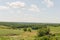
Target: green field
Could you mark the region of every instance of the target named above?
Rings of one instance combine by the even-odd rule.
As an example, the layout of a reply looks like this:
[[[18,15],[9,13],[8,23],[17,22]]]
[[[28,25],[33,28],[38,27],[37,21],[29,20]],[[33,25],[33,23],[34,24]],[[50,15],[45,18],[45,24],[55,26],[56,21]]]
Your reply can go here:
[[[10,25],[8,25],[7,26],[4,24],[3,25],[0,25],[0,40],[34,40],[36,37],[38,32],[38,29],[36,30],[36,28],[34,26],[35,30],[31,29],[31,32],[28,31],[25,31],[23,30],[24,28],[18,28],[16,26],[19,26],[19,24],[18,25],[16,25],[16,23],[15,24],[13,22],[14,26],[13,27],[15,26],[15,28],[11,28],[11,26],[10,25],[13,25],[11,23],[9,23]],[[52,40],[55,40],[54,38],[57,38],[58,40],[60,40],[60,27],[58,26],[57,27],[52,26],[50,27],[49,25],[48,28],[50,28],[50,33],[55,34],[56,35],[50,38],[53,38]],[[31,26],[32,24],[29,25],[29,24],[24,24],[24,26],[23,27],[26,27],[25,25]],[[39,24],[36,24],[36,25],[35,24],[33,26],[35,25],[37,27],[41,26]],[[30,27],[26,28],[29,29]],[[40,38],[42,38],[41,36]],[[22,24],[21,25],[22,25]],[[15,25],[16,25],[16,26]],[[41,28],[41,27],[40,27]],[[38,40],[38,39],[37,40]]]
[[[33,40],[34,38],[35,35],[36,37],[36,31],[28,32],[29,31],[25,32],[23,30],[19,30],[15,29],[17,30],[13,29],[15,30],[11,29],[0,29],[0,40],[20,40],[24,39],[25,40]]]
[[[57,36],[59,39],[60,40],[60,31],[60,27],[50,27],[51,31],[51,33],[56,34],[56,38]]]
[[[31,31],[33,32],[27,32],[29,31],[25,32],[21,29],[22,30],[14,29],[0,29],[0,40],[24,40],[22,39],[27,40],[34,40],[35,35],[36,37],[37,31],[35,30]],[[56,37],[60,38],[60,27],[50,27],[51,33],[56,33]]]
[[[34,36],[36,36],[36,32],[38,32],[36,30],[32,30],[32,32],[27,32],[29,31],[25,32],[24,33],[23,28],[21,29],[9,29],[5,26],[0,26],[0,40],[34,40]]]

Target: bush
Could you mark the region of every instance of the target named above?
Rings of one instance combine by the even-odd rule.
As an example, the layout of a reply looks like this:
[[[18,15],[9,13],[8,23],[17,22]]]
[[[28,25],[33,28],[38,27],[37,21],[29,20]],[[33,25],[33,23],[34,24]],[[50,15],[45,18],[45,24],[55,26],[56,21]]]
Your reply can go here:
[[[22,29],[25,31],[27,31],[27,28]]]
[[[42,28],[38,30],[38,36],[40,37],[45,35],[49,35],[50,30],[47,28]]]
[[[45,35],[45,32],[43,30],[39,30],[38,35],[40,37]]]
[[[28,28],[28,31],[31,32],[31,30],[32,29]]]
[[[55,34],[52,34],[52,36],[55,36]]]
[[[43,37],[43,40],[49,40],[49,38],[50,37],[47,36]]]

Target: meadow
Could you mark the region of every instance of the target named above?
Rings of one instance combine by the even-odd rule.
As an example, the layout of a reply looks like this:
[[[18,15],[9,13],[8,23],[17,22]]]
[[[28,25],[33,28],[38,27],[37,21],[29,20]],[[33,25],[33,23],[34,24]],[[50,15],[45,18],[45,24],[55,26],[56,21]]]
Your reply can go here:
[[[13,29],[15,30],[11,29],[0,29],[0,40],[24,40],[22,39],[27,40],[33,40],[34,38],[35,35],[36,37],[36,31],[34,30],[31,32],[26,31],[28,32],[24,32],[23,30]]]
[[[37,34],[38,34],[39,27],[41,29],[41,27],[45,27],[45,25],[47,25],[48,28],[50,28],[50,32],[51,34],[56,34],[51,37],[52,38],[52,40],[60,40],[60,25],[57,25],[57,24],[53,24],[53,27],[52,24],[48,24],[48,25],[47,24],[38,24],[37,22],[36,24],[33,23],[33,24],[32,23],[31,24],[29,23],[29,24],[26,23],[26,24],[21,24],[21,23],[0,23],[0,40],[45,40],[45,39],[39,39],[37,38]],[[26,28],[27,29],[27,31],[26,30],[24,31],[24,28]],[[45,37],[43,36],[39,38]],[[54,38],[57,38],[57,39],[54,39]],[[11,25],[13,25],[12,27]],[[48,40],[47,38],[46,40]],[[44,26],[41,25],[44,25]],[[15,26],[15,25],[17,25]],[[33,26],[31,27],[31,26]],[[29,29],[31,29],[29,30]],[[10,24],[10,25],[9,24]],[[28,26],[27,25],[28,25]],[[21,27],[22,26],[22,27]],[[46,35],[45,36],[46,36]],[[37,39],[36,39],[37,38]]]

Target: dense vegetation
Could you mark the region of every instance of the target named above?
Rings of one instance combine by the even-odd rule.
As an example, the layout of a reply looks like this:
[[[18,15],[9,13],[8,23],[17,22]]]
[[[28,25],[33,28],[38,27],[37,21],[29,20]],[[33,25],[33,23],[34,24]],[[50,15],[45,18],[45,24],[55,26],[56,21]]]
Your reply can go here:
[[[54,23],[26,23],[12,22],[0,22],[0,40],[60,40],[60,24]]]
[[[1,25],[7,26],[14,29],[15,28],[26,28],[31,27],[33,29],[37,29],[41,27],[51,26],[55,27],[59,27],[60,25],[60,24],[54,23],[25,23],[13,22],[0,22],[0,26]]]

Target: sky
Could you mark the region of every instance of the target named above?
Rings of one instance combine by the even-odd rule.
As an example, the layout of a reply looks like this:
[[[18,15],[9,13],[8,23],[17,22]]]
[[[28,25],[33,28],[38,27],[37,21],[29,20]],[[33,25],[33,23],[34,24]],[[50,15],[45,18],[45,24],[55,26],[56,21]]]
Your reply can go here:
[[[0,0],[0,21],[3,22],[33,22],[46,23],[60,23],[60,0]]]

